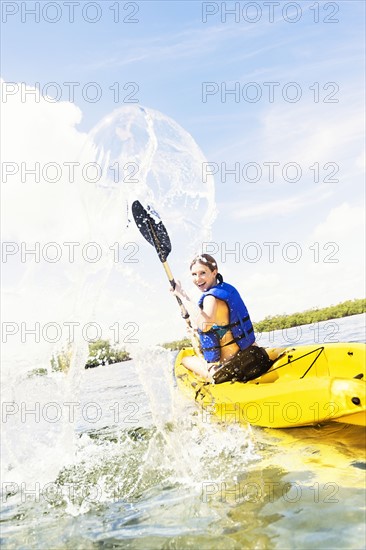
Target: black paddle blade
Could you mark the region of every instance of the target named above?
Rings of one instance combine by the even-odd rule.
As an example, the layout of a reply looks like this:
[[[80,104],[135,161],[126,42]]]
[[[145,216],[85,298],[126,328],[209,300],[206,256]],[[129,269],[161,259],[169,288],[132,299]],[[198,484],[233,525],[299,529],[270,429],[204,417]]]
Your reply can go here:
[[[171,244],[169,236],[165,227],[161,221],[159,215],[148,205],[147,210],[142,206],[140,202],[136,200],[132,205],[132,213],[137,226],[143,236],[156,250],[162,263],[165,262],[171,250]]]

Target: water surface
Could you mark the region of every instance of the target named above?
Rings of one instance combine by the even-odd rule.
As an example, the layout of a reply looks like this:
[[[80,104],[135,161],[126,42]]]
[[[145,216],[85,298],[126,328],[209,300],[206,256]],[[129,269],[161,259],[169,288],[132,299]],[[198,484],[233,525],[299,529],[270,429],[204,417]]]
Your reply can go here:
[[[6,390],[3,410],[2,543],[6,549],[92,549],[96,548],[171,549],[200,548],[206,549],[277,548],[362,548],[365,540],[364,514],[365,506],[365,433],[362,428],[335,423],[317,427],[274,430],[216,422],[180,394],[174,383],[172,368],[175,354],[158,347],[137,350],[133,361],[79,372],[70,378],[60,374],[18,378],[16,387]],[[332,322],[332,337],[342,341],[365,341],[365,315],[358,315],[318,324],[317,333],[307,325],[301,327],[303,343],[328,341]],[[262,335],[261,343],[293,344],[291,332]]]

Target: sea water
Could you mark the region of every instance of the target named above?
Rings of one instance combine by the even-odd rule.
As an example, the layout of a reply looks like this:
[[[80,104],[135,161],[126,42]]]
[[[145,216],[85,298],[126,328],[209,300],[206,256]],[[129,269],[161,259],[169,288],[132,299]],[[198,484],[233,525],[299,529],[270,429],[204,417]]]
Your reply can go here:
[[[80,374],[78,391],[73,394],[56,392],[62,386],[61,373],[30,377],[24,387],[21,382],[15,393],[19,407],[18,414],[8,414],[3,425],[6,468],[2,480],[2,542],[5,548],[40,549],[139,548],[143,549],[180,548],[362,548],[365,540],[364,508],[365,504],[365,436],[363,428],[334,423],[322,426],[281,430],[260,429],[242,425],[213,423],[209,416],[182,395],[175,385],[172,371],[175,353],[155,346],[137,351],[133,361],[85,370]],[[340,341],[364,341],[365,315],[336,319]],[[21,401],[27,404],[22,416]]]

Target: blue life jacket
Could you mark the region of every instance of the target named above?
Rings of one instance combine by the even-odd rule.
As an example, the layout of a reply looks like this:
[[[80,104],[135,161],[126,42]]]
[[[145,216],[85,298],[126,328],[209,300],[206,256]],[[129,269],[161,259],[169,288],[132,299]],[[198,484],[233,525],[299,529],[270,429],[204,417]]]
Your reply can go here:
[[[208,362],[216,362],[220,360],[220,339],[222,336],[222,329],[226,329],[231,331],[233,339],[223,345],[226,346],[235,342],[241,349],[245,349],[254,343],[255,339],[254,330],[246,307],[238,291],[230,284],[223,282],[211,288],[202,294],[198,303],[199,307],[203,309],[203,301],[206,296],[211,295],[225,302],[229,309],[229,324],[217,327],[216,324],[206,332],[198,329],[199,336],[204,358]]]

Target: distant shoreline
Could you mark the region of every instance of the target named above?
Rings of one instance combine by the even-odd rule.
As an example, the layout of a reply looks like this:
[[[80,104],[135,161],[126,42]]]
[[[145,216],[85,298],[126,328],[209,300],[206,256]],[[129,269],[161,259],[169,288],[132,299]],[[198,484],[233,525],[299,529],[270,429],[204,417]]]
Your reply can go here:
[[[255,331],[260,332],[266,332],[299,326],[332,319],[347,317],[352,315],[359,314],[366,312],[366,299],[355,299],[345,301],[333,306],[329,306],[324,308],[315,308],[291,314],[286,314],[266,317],[265,319],[257,323],[253,323]]]
[[[331,319],[346,317],[366,312],[366,299],[355,299],[343,302],[336,305],[318,309],[316,308],[297,313],[286,315],[269,316],[257,323],[253,322],[254,328],[257,333],[269,332],[314,323]],[[99,341],[89,343],[89,356],[86,363],[85,368],[94,368],[127,361],[131,360],[129,353],[124,349],[115,349],[108,340],[97,340]],[[50,365],[52,371],[68,371],[70,366],[72,351],[71,346],[52,356]],[[162,344],[163,347],[174,351],[191,346],[191,341],[187,338]],[[36,369],[29,374],[47,374],[47,369]]]
[[[335,305],[322,308],[315,308],[291,314],[285,314],[265,317],[262,321],[257,322],[253,322],[254,329],[257,333],[270,332],[276,330],[285,329],[307,324],[330,320],[328,319],[342,318],[366,312],[366,299],[355,299],[346,301]],[[173,350],[179,350],[184,347],[190,346],[192,342],[187,338],[183,339],[162,344],[165,348]]]

